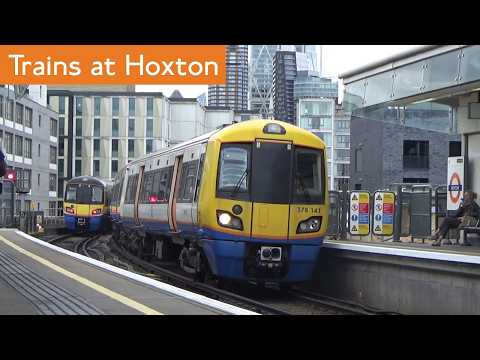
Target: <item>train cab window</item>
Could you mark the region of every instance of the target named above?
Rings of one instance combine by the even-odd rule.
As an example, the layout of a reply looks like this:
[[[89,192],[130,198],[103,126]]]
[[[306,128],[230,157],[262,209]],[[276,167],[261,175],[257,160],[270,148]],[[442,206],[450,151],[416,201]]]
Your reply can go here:
[[[322,151],[315,150],[297,147],[295,154],[294,184],[293,199],[293,203],[324,203],[324,185],[322,181],[324,174],[324,159]]]
[[[95,204],[101,204],[103,201],[103,190],[101,187],[97,186],[92,186],[92,203]]]
[[[78,185],[68,185],[65,194],[65,202],[69,202],[74,203],[76,202],[77,186]]]
[[[219,194],[231,195],[234,193],[240,196],[242,193],[248,196],[249,188],[249,174],[250,150],[248,146],[239,144],[237,145],[229,145],[231,144],[222,146],[219,163],[219,172],[217,190]]]

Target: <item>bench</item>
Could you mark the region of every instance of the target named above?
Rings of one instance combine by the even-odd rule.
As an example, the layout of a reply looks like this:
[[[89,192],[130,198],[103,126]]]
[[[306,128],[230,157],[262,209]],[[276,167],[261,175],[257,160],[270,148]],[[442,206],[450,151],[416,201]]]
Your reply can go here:
[[[467,246],[473,245],[467,240],[469,239],[468,235],[471,234],[475,234],[479,235],[475,238],[480,239],[480,219],[478,220],[477,220],[475,224],[471,226],[461,226],[457,229],[459,230],[457,240],[457,244]],[[460,240],[462,240],[461,244]]]

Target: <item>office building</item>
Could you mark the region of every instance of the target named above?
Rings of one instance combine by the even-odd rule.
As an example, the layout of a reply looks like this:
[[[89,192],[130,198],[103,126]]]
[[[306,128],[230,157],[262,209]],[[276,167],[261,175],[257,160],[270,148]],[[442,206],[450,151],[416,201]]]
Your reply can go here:
[[[16,197],[15,204],[2,195],[0,207],[2,211],[2,216],[11,209],[13,205],[17,216],[21,211],[34,210],[46,211],[45,215],[53,215],[47,209],[55,209],[57,205],[57,158],[58,136],[58,117],[57,113],[42,105],[42,99],[45,95],[46,87],[38,85],[29,87],[22,97],[16,97],[14,91],[4,86],[0,87],[0,137],[2,141],[2,148],[5,154],[8,168],[16,170]]]
[[[208,88],[208,105],[211,106],[227,107],[234,110],[244,110],[248,109],[248,45],[226,45],[226,85],[210,85]]]
[[[296,52],[292,51],[277,51],[274,57],[273,66],[273,88],[272,86],[273,97],[274,117],[275,119],[295,124],[295,111],[294,88],[294,84],[297,72]]]

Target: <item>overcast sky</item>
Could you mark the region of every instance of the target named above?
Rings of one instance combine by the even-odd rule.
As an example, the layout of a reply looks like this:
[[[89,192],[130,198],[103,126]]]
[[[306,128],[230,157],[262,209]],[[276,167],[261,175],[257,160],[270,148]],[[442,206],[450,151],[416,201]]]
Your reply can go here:
[[[419,46],[420,45],[324,45],[322,48],[323,71],[322,75],[332,77],[336,77],[343,72],[355,69],[366,64],[377,61],[390,56]],[[169,97],[173,90],[178,89],[184,97],[196,97],[204,92],[207,92],[209,86],[199,85],[137,85],[136,91],[158,91],[162,92]],[[343,88],[340,86],[340,92],[343,92]]]

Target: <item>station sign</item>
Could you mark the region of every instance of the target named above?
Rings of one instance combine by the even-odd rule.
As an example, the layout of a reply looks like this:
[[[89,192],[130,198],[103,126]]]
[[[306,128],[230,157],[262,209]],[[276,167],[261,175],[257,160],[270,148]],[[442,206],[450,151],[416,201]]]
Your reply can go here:
[[[384,236],[388,236],[393,235],[394,224],[395,206],[395,194],[392,192],[376,191],[374,195],[373,225],[372,230],[374,235]]]
[[[370,232],[370,222],[369,209],[370,195],[368,192],[364,192],[352,191],[350,195],[350,208],[349,212],[350,216],[349,225],[350,223],[349,230],[350,234],[360,236],[368,235]]]
[[[463,198],[464,188],[464,157],[448,157],[448,167],[447,190],[447,211],[454,211],[458,209],[460,205]]]

